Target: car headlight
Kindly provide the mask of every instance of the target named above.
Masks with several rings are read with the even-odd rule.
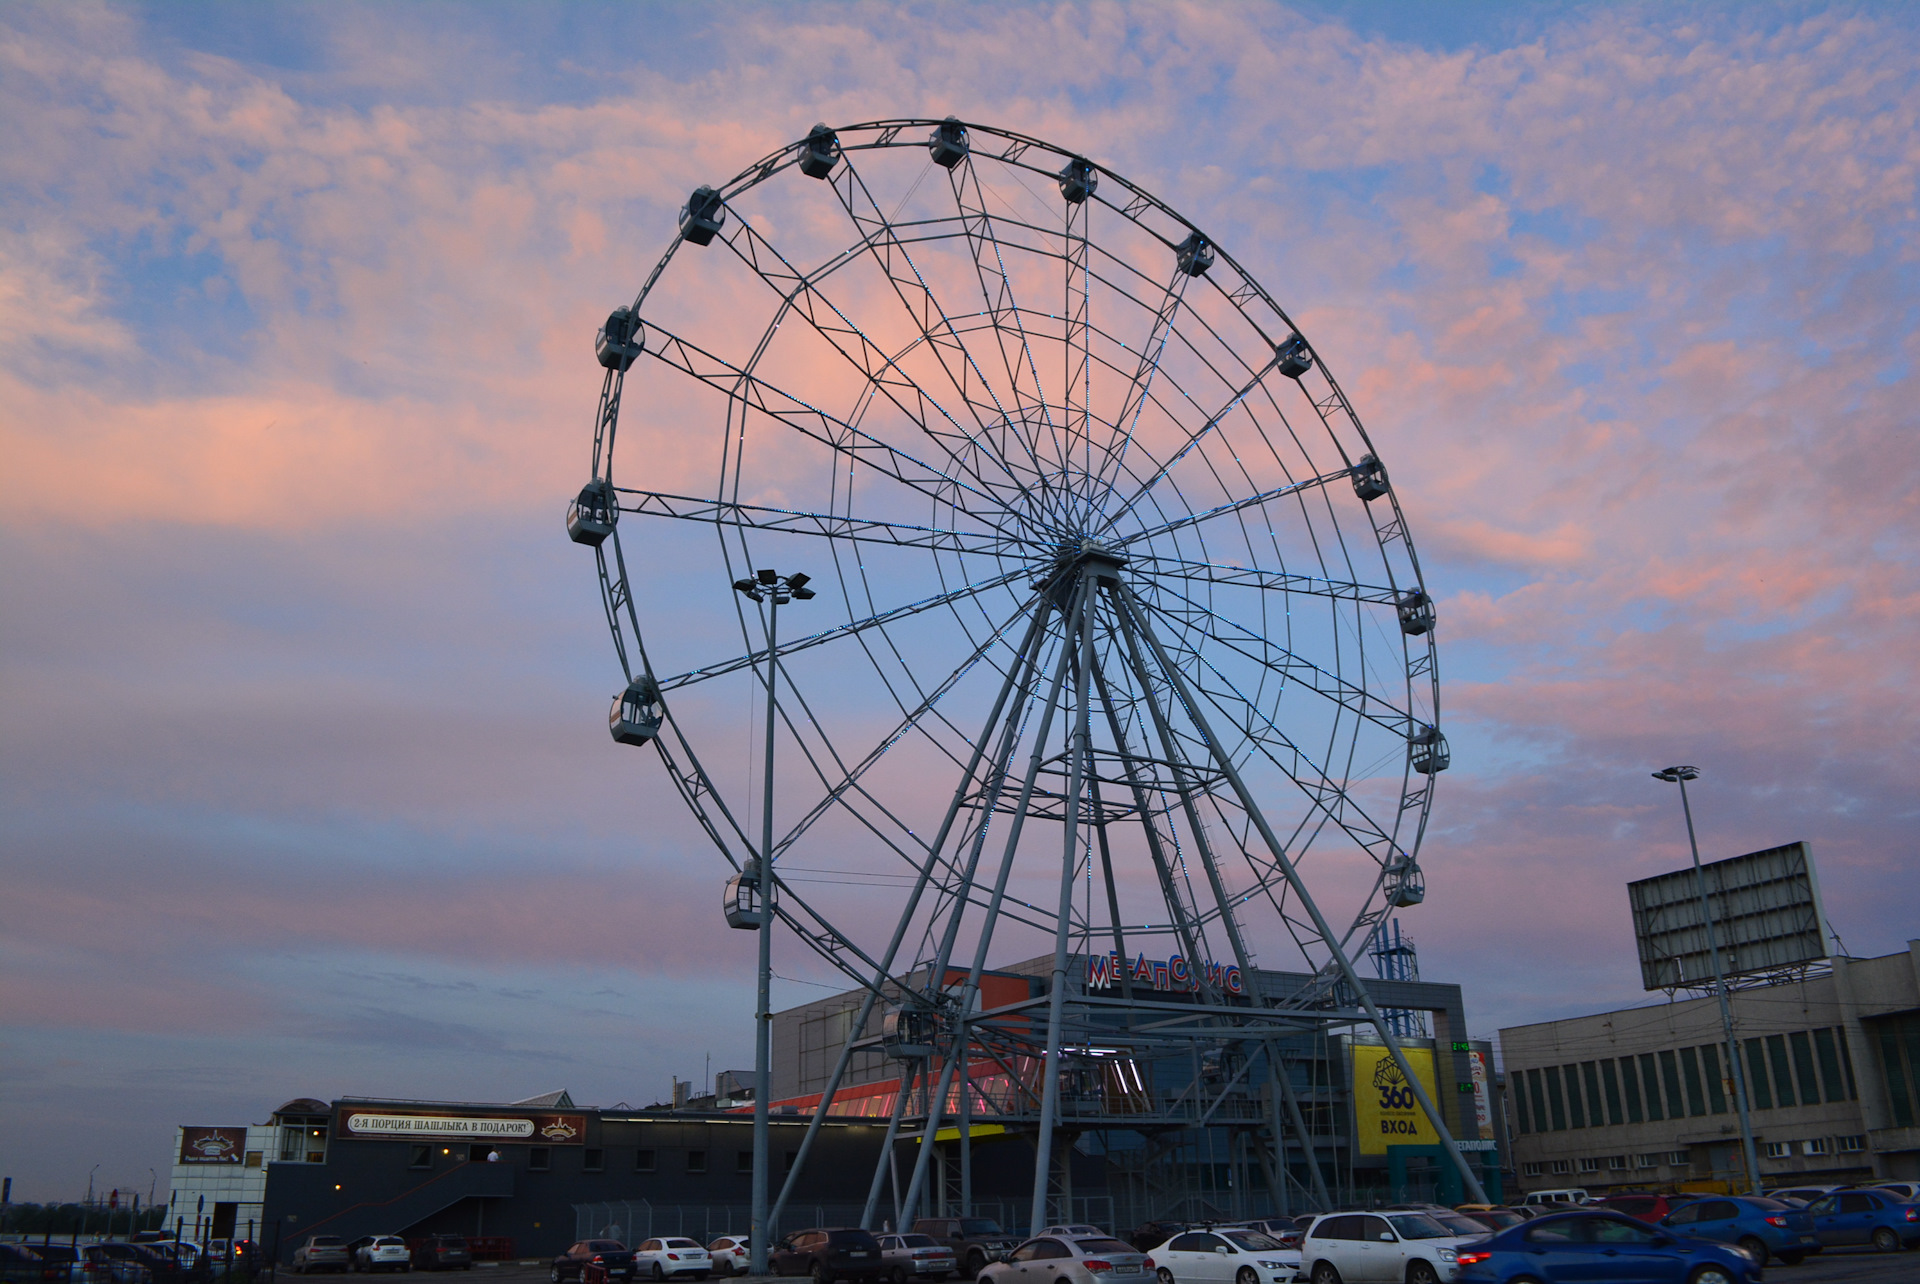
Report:
[[[1452,1262],[1456,1260],[1456,1251],[1450,1248],[1441,1247],[1436,1250],[1436,1255],[1441,1261]]]
[[[1279,1270],[1287,1268],[1285,1263],[1275,1261],[1259,1260],[1256,1264],[1262,1268],[1270,1270]]]

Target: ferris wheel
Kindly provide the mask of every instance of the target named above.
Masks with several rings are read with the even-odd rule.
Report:
[[[1041,1225],[1054,1133],[1080,1103],[1058,1069],[1091,1048],[1264,1042],[1315,1023],[1374,1024],[1430,1116],[1440,1121],[1353,966],[1389,913],[1424,896],[1417,854],[1448,748],[1440,727],[1434,609],[1390,477],[1318,349],[1258,283],[1198,226],[1115,172],[1040,139],[947,118],[824,126],[689,199],[658,266],[595,336],[602,377],[590,481],[567,511],[570,537],[595,549],[606,617],[627,682],[609,716],[614,740],[650,748],[729,869],[728,921],[757,928],[771,916],[865,996],[811,1126],[826,1116],[859,1044],[877,1035],[902,1066],[888,1137],[990,1113],[1036,1136],[1035,1223]],[[1031,998],[983,1000],[983,977],[1026,953],[1050,959]],[[1006,1066],[1006,1092],[978,1089],[969,1060]],[[910,1218],[932,1147],[924,1144],[904,1204]]]

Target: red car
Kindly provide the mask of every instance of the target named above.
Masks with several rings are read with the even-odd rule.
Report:
[[[1591,1206],[1621,1213],[1649,1223],[1658,1223],[1670,1213],[1685,1204],[1698,1201],[1703,1196],[1687,1194],[1632,1193],[1605,1196]]]

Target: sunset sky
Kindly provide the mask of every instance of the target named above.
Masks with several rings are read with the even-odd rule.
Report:
[[[0,1102],[0,1165],[19,1200],[78,1197],[95,1163],[100,1185],[163,1189],[174,1125],[251,1122],[295,1095],[510,1100],[565,1086],[581,1104],[652,1103],[680,1079],[751,1064],[752,940],[719,924],[721,870],[648,755],[609,744],[603,714],[620,680],[588,556],[562,533],[561,507],[586,477],[599,375],[589,338],[660,257],[684,197],[824,122],[954,114],[1060,142],[1128,176],[1203,223],[1314,336],[1390,467],[1435,597],[1452,754],[1422,855],[1430,897],[1402,918],[1427,978],[1461,983],[1473,1032],[1642,1001],[1624,883],[1686,861],[1678,799],[1648,771],[1690,761],[1704,858],[1808,839],[1834,928],[1852,955],[1888,954],[1920,932],[1916,611],[1920,611],[1920,10],[1901,5],[1144,4],[1140,5],[5,5],[0,16]],[[776,1005],[821,997],[821,973],[786,953]]]

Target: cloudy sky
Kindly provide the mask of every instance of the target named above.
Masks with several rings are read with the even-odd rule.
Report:
[[[7,6],[0,15],[0,790],[0,1166],[26,1200],[163,1178],[174,1124],[252,1121],[296,1094],[505,1100],[563,1086],[591,1104],[655,1101],[679,1078],[750,1063],[751,955],[713,912],[720,871],[647,757],[610,745],[600,719],[619,678],[587,558],[559,532],[560,505],[585,476],[598,377],[587,336],[660,256],[683,194],[826,122],[951,113],[1051,139],[1124,173],[1204,223],[1314,336],[1389,463],[1437,600],[1453,753],[1423,855],[1431,896],[1404,920],[1428,977],[1461,982],[1474,1031],[1640,1001],[1623,883],[1686,859],[1676,799],[1648,770],[1697,762],[1696,815],[1709,859],[1804,837],[1815,846],[1833,926],[1856,956],[1901,950],[1918,923],[1914,611],[1920,607],[1920,338],[1920,23],[1907,7],[1379,5]],[[782,1006],[826,993],[798,960],[775,995]]]

